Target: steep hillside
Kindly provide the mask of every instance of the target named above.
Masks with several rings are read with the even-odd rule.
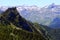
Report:
[[[40,34],[32,33],[34,32],[29,32],[17,27],[11,23],[9,24],[4,24],[0,23],[0,40],[45,40]]]

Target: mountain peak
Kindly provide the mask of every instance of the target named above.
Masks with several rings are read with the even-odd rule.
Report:
[[[16,26],[28,31],[32,32],[32,30],[29,23],[26,21],[28,20],[26,20],[21,16],[20,15],[17,10],[16,7],[11,7],[13,8],[8,8],[3,14],[2,12],[2,17],[10,22]]]
[[[57,6],[53,3],[47,7],[50,8],[48,9],[54,8]]]
[[[8,10],[16,10],[16,7],[14,7],[10,8],[12,7],[8,8]]]

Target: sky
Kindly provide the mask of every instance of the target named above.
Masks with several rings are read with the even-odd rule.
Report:
[[[27,6],[31,6],[35,5],[39,7],[43,7],[47,5],[49,5],[53,3],[60,5],[60,0],[0,0],[0,6],[19,6],[23,5]]]

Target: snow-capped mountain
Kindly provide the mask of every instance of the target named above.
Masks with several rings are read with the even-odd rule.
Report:
[[[41,8],[36,6],[29,6],[23,7],[25,6],[21,7],[20,8],[19,10],[19,6],[17,9],[21,15],[22,16],[28,20],[32,21],[33,22],[38,22],[40,24],[47,25],[48,27],[53,20],[54,19],[59,15],[60,15],[60,5],[50,4],[52,5],[50,5],[46,7]]]

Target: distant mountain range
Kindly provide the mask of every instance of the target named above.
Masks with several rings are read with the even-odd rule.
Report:
[[[45,7],[40,8],[36,6],[23,6],[23,7],[20,6],[20,7],[17,7],[18,12],[21,14],[22,17],[24,17],[25,19],[32,21],[32,22],[36,22],[43,25],[46,25],[50,27],[50,25],[53,25],[53,22],[52,21],[56,22],[54,20],[56,19],[56,21],[58,21],[56,18],[59,16],[60,16],[60,5],[56,5],[54,3],[48,6],[45,6]],[[60,26],[60,24],[59,25],[56,23],[56,25]],[[59,17],[60,18],[60,17]],[[59,22],[58,23],[59,23]],[[51,23],[52,23],[52,24]],[[54,26],[53,26],[54,27]],[[59,27],[58,28],[59,28]]]

